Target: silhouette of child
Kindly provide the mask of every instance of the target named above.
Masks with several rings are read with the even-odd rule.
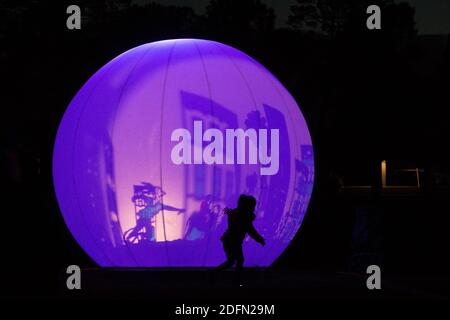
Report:
[[[224,212],[228,217],[228,228],[220,239],[222,240],[227,260],[216,268],[218,270],[222,270],[231,267],[236,263],[236,280],[240,285],[240,275],[244,262],[244,257],[242,249],[242,244],[244,239],[247,234],[257,242],[264,246],[265,242],[264,238],[257,232],[253,225],[256,216],[255,216],[254,211],[256,207],[256,199],[252,196],[241,194],[238,200],[237,208],[233,209],[225,208]]]

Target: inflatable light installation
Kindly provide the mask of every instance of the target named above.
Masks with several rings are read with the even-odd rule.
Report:
[[[267,245],[263,247],[248,239],[243,243],[247,266],[268,266],[282,253],[300,227],[312,192],[314,169],[312,144],[307,126],[298,106],[292,97],[274,76],[252,58],[233,48],[217,42],[191,39],[181,39],[149,43],[127,51],[109,62],[90,78],[73,99],[62,119],[55,142],[53,161],[53,172],[56,195],[67,226],[82,248],[101,266],[213,266],[225,260],[220,237],[226,228],[225,207],[235,207],[238,196],[243,193],[254,195],[257,201],[255,226],[266,239]]]

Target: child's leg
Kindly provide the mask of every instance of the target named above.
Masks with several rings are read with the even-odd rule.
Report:
[[[218,270],[223,270],[229,268],[233,266],[236,260],[235,255],[233,248],[233,246],[226,242],[223,242],[223,245],[227,260],[221,264],[217,267],[215,268]]]
[[[234,261],[229,259],[227,259],[227,260],[218,266],[217,265],[216,270],[224,270],[229,268],[233,266],[234,265]]]
[[[241,273],[243,268],[244,262],[244,257],[242,247],[242,245],[240,245],[235,248],[236,260],[237,261],[236,266],[236,271],[235,280],[237,284],[240,284],[241,282]]]
[[[150,241],[154,241],[156,240],[154,236],[154,230],[153,225],[152,227],[150,223],[150,226],[148,228],[149,232],[148,234],[148,238]]]
[[[141,228],[146,232],[147,240],[150,241],[154,241],[154,229],[152,225],[150,220],[144,220],[146,221],[142,221],[142,226]],[[139,219],[142,220],[144,219]]]

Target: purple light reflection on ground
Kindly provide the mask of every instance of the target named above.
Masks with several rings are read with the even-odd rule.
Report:
[[[314,170],[312,143],[306,123],[295,101],[274,76],[258,63],[240,51],[217,42],[191,39],[180,39],[149,43],[130,50],[112,60],[91,77],[73,99],[61,121],[54,148],[53,173],[57,198],[67,226],[82,248],[101,266],[213,266],[223,261],[224,255],[219,238],[227,225],[222,213],[224,207],[234,207],[240,193],[254,194],[258,201],[255,225],[268,241],[264,249],[251,240],[245,240],[244,247],[247,266],[268,266],[280,255],[292,239],[300,226],[308,205],[313,186]],[[225,134],[226,129],[254,129],[257,134],[260,129],[279,129],[279,169],[275,175],[261,175],[261,164],[248,164],[248,154],[245,164],[174,164],[171,159],[172,149],[176,143],[171,141],[172,131],[184,127],[194,134],[194,121],[202,121],[203,131],[213,128]],[[205,148],[210,142],[193,143],[192,153]],[[273,145],[269,140],[270,152]]]

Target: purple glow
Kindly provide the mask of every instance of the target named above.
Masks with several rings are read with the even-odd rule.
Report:
[[[263,248],[250,239],[244,240],[245,266],[268,266],[282,253],[300,227],[311,196],[314,174],[312,143],[306,123],[294,99],[274,76],[253,59],[238,50],[217,42],[191,39],[180,39],[150,43],[131,49],[112,60],[91,77],[73,99],[62,119],[55,143],[53,162],[53,172],[56,195],[67,226],[82,248],[101,266],[214,266],[225,260],[220,237],[227,225],[222,213],[224,207],[235,207],[238,196],[242,193],[253,194],[257,200],[255,227],[266,239],[267,245]],[[237,147],[232,158],[225,156],[225,139],[223,152],[216,149],[215,156],[223,157],[223,163],[203,164],[175,164],[170,156],[178,140],[170,141],[174,130],[186,128],[192,135],[192,160],[203,153],[209,142],[194,139],[194,121],[202,124],[203,133],[209,129],[218,129],[226,137],[226,129],[241,129],[256,132],[258,141],[263,141],[264,128],[268,133],[268,155],[272,154],[271,164],[261,163],[261,148],[247,141],[248,150],[257,150],[257,163],[250,163],[248,151],[243,164],[237,164]],[[276,144],[270,130],[279,130],[279,154],[278,169],[275,174],[263,175],[261,169],[275,164]]]

